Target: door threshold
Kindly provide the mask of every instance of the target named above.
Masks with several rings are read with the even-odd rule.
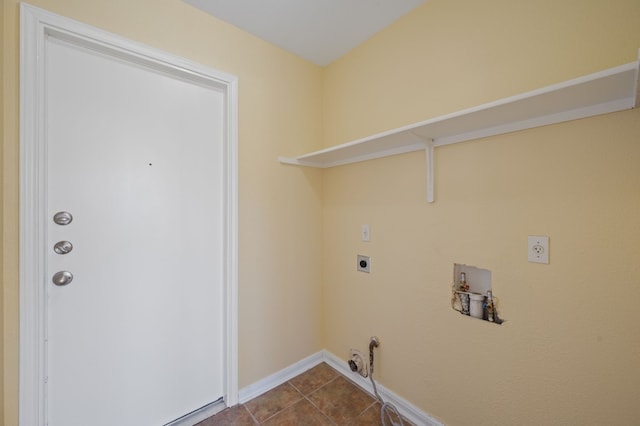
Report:
[[[218,413],[227,408],[223,397],[220,397],[219,399],[187,414],[164,425],[165,426],[189,426],[194,425]]]

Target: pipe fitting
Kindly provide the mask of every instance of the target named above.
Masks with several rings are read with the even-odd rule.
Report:
[[[367,367],[364,362],[364,359],[361,353],[357,350],[351,348],[351,356],[348,362],[349,368],[350,366],[351,371],[359,373],[363,377],[368,377],[368,371]]]

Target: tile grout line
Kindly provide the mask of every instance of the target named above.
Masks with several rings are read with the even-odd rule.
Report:
[[[325,383],[312,391],[307,395],[302,394],[304,399],[305,399],[333,425],[339,425],[332,419],[309,398],[313,394],[319,391],[323,388],[342,377],[344,379],[348,382],[356,386],[351,380],[343,375],[337,371],[335,376]],[[372,404],[368,405],[348,423],[352,423],[359,418],[370,408],[375,405],[379,402],[377,399],[373,398]]]
[[[337,425],[337,423],[335,422],[326,414],[315,404],[306,396],[304,398],[325,418],[333,425]]]
[[[307,394],[306,395],[299,390],[305,400],[311,404],[321,415],[329,421],[332,425],[337,426],[337,423],[335,422],[315,404],[309,397],[311,395],[317,392],[337,379],[342,375],[338,372],[336,372],[335,376],[330,379],[320,386],[318,388],[314,389]],[[296,389],[295,385],[291,384]]]
[[[334,420],[317,404],[324,404],[325,399],[320,396],[316,397],[317,403],[310,398],[333,383],[341,379],[354,386],[357,390],[361,390],[356,383],[353,382],[351,378],[344,375],[330,366],[328,366],[333,372],[333,377],[325,378],[326,372],[321,373],[321,377],[314,374],[308,376],[299,381],[300,387],[296,386],[293,382],[295,378],[301,377],[311,369],[283,383],[289,386],[295,391],[294,397],[299,398],[283,406],[276,412],[259,422],[259,420],[246,403],[240,404],[244,410],[248,413],[253,425],[261,426],[273,420],[276,416],[281,415],[286,411],[303,401],[310,404],[315,413],[319,413],[324,420],[331,426],[338,426],[343,425],[340,419]],[[353,417],[344,419],[344,425],[351,425],[358,422],[358,419],[364,419],[365,413],[371,409],[375,411],[375,406],[380,403],[377,398],[367,394],[371,399],[370,404],[366,405],[362,410]],[[325,396],[332,394],[328,388],[323,394]],[[302,389],[309,386],[312,388],[305,393]],[[335,398],[331,397],[329,403],[332,404]],[[313,385],[320,385],[314,389]],[[329,404],[326,408],[332,408]]]
[[[309,394],[304,396],[304,399],[308,401],[315,409],[333,425],[338,425],[333,420],[316,405],[312,400],[308,398],[308,396],[316,392],[320,387]]]
[[[254,422],[254,424],[259,426],[260,424],[260,423],[255,417],[252,412],[248,408],[246,405],[247,404],[242,404],[242,407],[247,411]]]
[[[291,407],[306,397],[294,386],[288,381],[285,383],[291,386],[301,397],[288,405],[284,407],[272,415],[267,418],[266,418],[261,422],[257,421],[258,425],[261,425],[273,418],[275,416],[281,413],[287,409]]]

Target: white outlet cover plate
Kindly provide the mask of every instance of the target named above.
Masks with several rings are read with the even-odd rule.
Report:
[[[549,236],[528,236],[528,261],[535,263],[549,264]]]
[[[359,255],[357,255],[357,270],[361,272],[370,273],[370,265],[371,261],[369,256]]]

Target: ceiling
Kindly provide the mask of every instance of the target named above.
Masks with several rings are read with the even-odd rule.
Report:
[[[325,66],[342,56],[419,5],[423,4],[426,0],[183,0],[186,2],[214,16],[321,66]]]

